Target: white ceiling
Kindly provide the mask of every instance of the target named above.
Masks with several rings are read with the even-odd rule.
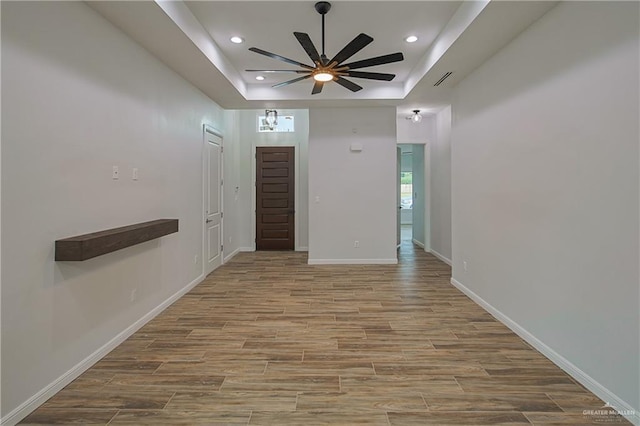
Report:
[[[397,74],[392,82],[351,79],[365,89],[354,93],[334,83],[326,84],[321,94],[311,95],[312,81],[307,80],[279,88],[271,88],[273,84],[295,78],[296,74],[262,74],[267,78],[260,83],[245,69],[296,69],[296,67],[249,51],[248,47],[257,47],[311,65],[311,61],[293,35],[293,31],[308,32],[317,49],[321,52],[321,18],[314,8],[315,1],[156,1],[92,1],[87,3],[144,47],[222,106],[235,109],[272,107],[287,108],[373,106],[389,105],[398,107],[398,115],[408,115],[412,109],[433,112],[448,104],[452,87],[557,3],[546,1],[472,1],[334,1],[326,19],[326,53],[330,58],[362,31],[374,38],[373,42],[351,58],[349,62],[401,51],[404,55],[405,61],[360,70]],[[448,70],[454,73],[439,87],[433,87],[434,83]],[[229,39],[233,34],[244,38],[244,44],[232,44]],[[403,41],[407,35],[418,35],[418,42],[410,44]]]
[[[274,75],[265,75],[265,82],[259,83],[255,79],[255,73],[243,72],[246,68],[275,69],[296,69],[296,67],[250,52],[248,48],[254,46],[313,66],[313,64],[293,35],[294,31],[308,33],[317,49],[321,54],[321,16],[314,10],[314,2],[232,2],[222,1],[212,2],[188,1],[187,5],[225,55],[236,67],[248,84],[261,84],[270,85],[295,77],[286,74]],[[335,2],[326,17],[326,53],[330,58],[362,31],[375,39],[372,43],[347,61],[350,62],[396,52],[403,52],[405,61],[377,67],[370,70],[397,74],[396,81],[405,81],[410,72],[451,18],[460,5],[459,1],[435,2]],[[230,42],[231,35],[239,35],[245,39],[245,43],[238,45]],[[304,89],[303,94],[311,91],[312,82],[306,81],[296,86]],[[420,39],[411,45],[403,40],[406,36],[414,34]],[[402,25],[382,25],[373,17],[383,17],[386,22],[402,23]],[[354,80],[365,87],[367,80]],[[340,91],[347,90],[339,86]]]

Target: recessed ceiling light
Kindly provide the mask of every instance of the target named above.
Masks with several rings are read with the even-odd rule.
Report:
[[[414,35],[412,35],[405,38],[405,41],[409,43],[413,43],[417,41],[418,39],[418,37]]]
[[[244,39],[238,36],[234,36],[230,38],[231,43],[240,44],[244,42]]]
[[[261,75],[255,77],[255,79],[259,81],[261,81],[265,80],[265,77],[263,76],[259,76]]]

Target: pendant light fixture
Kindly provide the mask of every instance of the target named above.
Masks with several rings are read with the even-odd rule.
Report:
[[[411,120],[413,123],[417,123],[421,122],[423,117],[422,116],[420,113],[420,110],[419,110],[415,109],[417,110],[413,110],[413,114],[407,117],[407,119]]]

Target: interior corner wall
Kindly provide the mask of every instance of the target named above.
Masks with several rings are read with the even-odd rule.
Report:
[[[595,393],[618,408],[640,411],[639,200],[639,4],[635,2],[561,2],[457,86],[453,106],[452,157],[453,280],[496,312]]]
[[[381,107],[377,108],[356,108],[310,109],[309,117],[309,263],[396,263],[397,171],[396,156],[396,108]],[[362,151],[351,151],[352,147],[362,146]],[[357,240],[360,247],[354,247]]]
[[[430,162],[431,196],[430,201],[431,233],[430,250],[450,261],[452,256],[451,243],[451,129],[451,105],[436,113],[434,121],[435,136],[430,144]]]
[[[309,131],[309,114],[307,109],[296,109],[292,110],[278,109],[278,116],[290,115],[294,116],[294,132],[258,132],[258,115],[264,115],[264,110],[244,110],[234,111],[238,114],[239,124],[239,142],[240,156],[239,171],[240,175],[239,186],[239,220],[241,224],[240,231],[240,249],[250,251],[255,249],[255,165],[254,148],[264,146],[294,146],[296,151],[296,160],[294,165],[297,179],[296,194],[296,218],[297,224],[296,231],[296,250],[304,251],[308,249],[308,149]]]
[[[119,336],[150,318],[166,301],[203,279],[203,194],[202,161],[204,123],[224,131],[224,111],[82,2],[2,2],[2,156],[1,175],[2,231],[2,356],[1,377],[3,422],[15,422],[64,381],[72,379]],[[160,218],[179,218],[179,232],[83,262],[54,262],[54,240],[67,237]],[[111,179],[113,165],[119,166],[119,180]],[[139,169],[139,181],[131,180],[133,167]]]

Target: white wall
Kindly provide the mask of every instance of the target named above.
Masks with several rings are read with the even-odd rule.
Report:
[[[640,412],[639,271],[639,64],[639,5],[635,2],[568,2],[559,4],[456,87],[452,136],[453,277],[511,321],[511,325],[560,363],[600,396],[615,405]],[[463,270],[463,261],[468,262],[468,271]]]
[[[309,118],[308,110],[292,110],[278,109],[279,116],[290,115],[294,116],[294,132],[281,133],[257,132],[257,117],[264,114],[264,110],[247,110],[235,111],[239,121],[239,183],[239,220],[242,224],[240,230],[240,247],[244,250],[255,250],[255,242],[255,147],[266,146],[294,146],[296,151],[295,164],[296,186],[295,198],[296,210],[295,246],[297,250],[308,250],[308,158]]]
[[[1,333],[2,303],[1,304],[2,296],[1,297],[2,290],[2,259],[1,250],[2,244],[0,244],[0,333]],[[2,390],[1,377],[2,355],[2,343],[1,334],[0,335],[0,421],[1,423],[2,415],[1,407],[2,405]],[[0,134],[0,225],[2,222],[2,216],[1,214],[2,210],[1,205],[2,195],[2,187],[1,183],[2,169],[1,165],[2,163],[1,156],[2,146],[1,142],[2,138]],[[0,243],[2,240],[2,226],[0,226]],[[2,119],[0,113],[0,129],[2,129]],[[2,59],[0,54],[0,70],[2,66]],[[1,15],[2,8],[0,4],[0,22],[1,20]],[[0,51],[1,53],[1,46]],[[1,29],[1,23],[0,26]],[[1,88],[0,91],[1,94]]]
[[[335,108],[331,109],[311,109],[309,115],[309,263],[393,263],[397,262],[396,245],[396,128],[395,108]],[[350,152],[350,145],[361,144],[363,148],[361,152]],[[354,248],[354,241],[359,241],[360,247]]]
[[[224,115],[225,127],[224,132],[223,149],[224,173],[223,177],[224,183],[224,202],[223,206],[224,216],[223,228],[224,236],[224,253],[225,261],[228,261],[240,251],[242,247],[241,233],[247,227],[246,223],[242,222],[241,207],[242,203],[241,197],[246,188],[242,188],[241,184],[242,170],[242,150],[240,143],[241,126],[239,112],[234,110],[225,110]]]
[[[124,331],[132,327],[171,296],[201,279],[202,264],[194,265],[194,255],[202,259],[202,126],[206,123],[224,131],[224,111],[81,2],[2,2],[2,372],[2,417],[11,423],[36,406],[26,405],[15,411],[30,398],[46,396],[38,393],[49,385],[59,386],[90,365],[86,359]],[[84,262],[53,262],[55,239],[158,218],[179,218],[180,232]],[[112,165],[120,166],[120,180],[111,180]],[[140,181],[131,180],[132,167],[139,167]],[[137,292],[136,301],[129,301],[134,288]],[[56,381],[70,370],[72,376]]]
[[[451,136],[451,107],[449,106],[437,113],[434,120],[435,136],[430,146],[431,208],[431,241],[430,246],[431,250],[444,259],[451,260],[451,146],[450,142]]]
[[[432,134],[432,128],[433,120],[431,115],[423,114],[423,120],[418,123],[413,122],[410,120],[406,119],[406,115],[398,116],[396,122],[396,135],[398,144],[424,144],[431,140]]]
[[[0,244],[0,328],[2,321],[1,322],[2,314],[2,302],[1,304],[2,296],[1,297],[2,290],[2,261],[1,248],[2,244]],[[0,422],[2,418],[2,413],[1,409],[2,403],[2,392],[1,377],[2,355],[2,340],[0,334]],[[2,223],[2,216],[1,214],[2,210],[1,205],[2,195],[1,177],[0,180],[0,224]],[[2,138],[0,135],[0,176],[2,176],[1,157],[2,146],[1,142]],[[0,241],[2,241],[2,230],[1,232],[2,227],[0,226]],[[2,124],[1,113],[0,116],[0,129],[2,129]],[[2,60],[0,54],[0,70],[1,68]],[[0,21],[1,19],[1,12],[2,8],[0,6]],[[1,47],[0,50],[1,53]],[[1,94],[1,88],[0,91]],[[0,330],[1,333],[1,327]]]

